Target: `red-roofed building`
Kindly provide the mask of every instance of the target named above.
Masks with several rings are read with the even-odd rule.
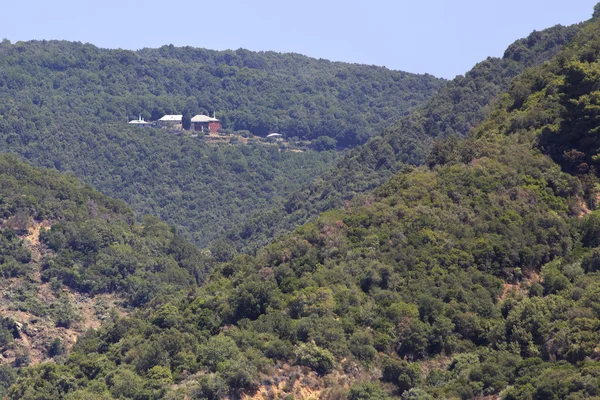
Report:
[[[197,115],[191,118],[191,123],[194,131],[197,131],[214,133],[218,132],[221,128],[221,122],[216,118],[204,115]]]

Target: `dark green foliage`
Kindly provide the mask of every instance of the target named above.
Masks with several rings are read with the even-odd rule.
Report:
[[[56,322],[57,327],[67,328],[67,329],[71,327],[72,323],[82,318],[77,314],[76,310],[71,303],[68,298],[65,296],[60,299],[60,301],[54,304],[56,307],[54,311]]]
[[[229,337],[219,335],[210,338],[206,345],[202,347],[199,358],[201,362],[205,365],[213,372],[217,370],[218,365],[228,360],[234,359],[239,356],[239,350],[235,343],[235,341]]]
[[[7,389],[15,382],[17,378],[17,374],[15,370],[7,366],[2,365],[0,368],[0,395],[4,397],[7,393]]]
[[[349,349],[356,358],[366,365],[370,365],[376,360],[377,356],[377,352],[374,346],[373,339],[370,333],[366,332],[356,331],[349,339]]]
[[[589,399],[599,395],[600,281],[597,265],[597,179],[593,167],[583,172],[579,167],[588,154],[570,153],[558,163],[552,158],[561,141],[541,141],[547,129],[559,129],[565,120],[572,124],[593,146],[595,139],[586,123],[590,116],[565,105],[580,102],[579,85],[567,85],[569,71],[560,68],[576,59],[593,57],[600,22],[594,19],[552,62],[526,72],[494,106],[489,117],[467,140],[452,139],[436,146],[427,166],[404,169],[368,195],[355,197],[342,208],[323,213],[314,221],[260,249],[254,256],[225,254],[201,286],[186,292],[163,292],[128,318],[108,320],[100,329],[81,336],[63,365],[44,365],[25,369],[9,391],[9,399],[32,398],[39,392],[54,399],[89,392],[121,398],[237,397],[268,384],[277,384],[290,367],[327,385],[340,373],[351,383],[348,398],[387,398],[392,395],[407,399],[502,397],[508,399]],[[76,253],[106,256],[117,283],[147,266],[122,238],[134,233],[83,225],[72,228],[58,226],[55,234],[47,233],[48,243],[58,249],[69,249],[60,255],[60,272],[78,271],[83,259],[66,267]],[[138,228],[176,254],[186,254],[184,245],[151,221]],[[593,81],[595,65],[590,65],[582,81]],[[582,109],[593,112],[592,102]]]
[[[252,251],[268,242],[274,237],[291,230],[313,218],[320,213],[330,209],[343,206],[344,202],[359,194],[373,190],[407,165],[420,165],[426,163],[434,140],[453,136],[465,137],[472,128],[479,125],[489,113],[489,103],[498,95],[508,89],[512,80],[526,68],[547,61],[569,42],[582,26],[574,25],[569,27],[557,26],[538,32],[516,42],[508,48],[503,58],[489,58],[478,64],[464,76],[460,76],[449,82],[435,95],[424,104],[414,109],[409,116],[404,117],[365,144],[347,152],[339,162],[316,181],[287,197],[281,205],[265,210],[260,210],[240,227],[235,227],[227,236],[239,250]],[[450,160],[469,162],[475,150],[472,146],[457,146],[453,140],[439,146],[445,147],[444,160],[436,149],[429,163],[444,163]]]
[[[29,366],[30,362],[31,362],[29,350],[26,348],[21,348],[16,351],[15,355],[15,359],[13,363],[13,366],[17,368],[25,367]]]
[[[59,356],[65,353],[66,349],[64,345],[60,339],[56,338],[49,344],[47,348],[47,352],[49,357],[54,357]]]
[[[142,305],[158,294],[185,288],[203,281],[212,261],[201,254],[199,250],[179,237],[169,226],[152,217],[145,218],[142,225],[136,225],[133,212],[122,202],[104,196],[70,176],[64,176],[49,170],[34,169],[11,156],[1,156],[0,161],[0,186],[3,196],[0,211],[9,222],[15,215],[26,214],[19,217],[28,222],[32,220],[49,220],[52,228],[40,231],[40,240],[54,251],[42,260],[42,280],[56,286],[61,283],[81,292],[93,294],[100,293],[117,292],[128,297],[130,305]],[[0,233],[1,269],[6,277],[24,275],[28,270],[32,255],[13,230],[7,227]],[[66,296],[55,303],[51,311],[56,319],[58,326],[67,328],[79,318]]]
[[[333,150],[336,146],[336,144],[335,140],[327,136],[321,136],[314,140],[313,140],[311,144],[313,149],[319,151]]]
[[[196,398],[200,398],[210,400],[218,400],[222,398],[227,392],[227,388],[225,382],[216,375],[214,373],[209,375],[203,375],[199,377],[198,382],[198,387],[194,389],[192,393]]]
[[[18,154],[35,164],[72,173],[107,194],[124,200],[134,208],[138,215],[153,214],[176,226],[183,235],[204,247],[224,232],[240,224],[248,215],[274,204],[281,198],[324,171],[337,156],[334,152],[302,152],[280,151],[278,147],[259,143],[244,145],[209,144],[197,138],[175,136],[160,130],[141,130],[108,123],[89,128],[89,137],[82,141],[80,131],[67,126],[61,142],[53,141],[45,145],[0,145],[1,150]],[[39,140],[50,140],[47,135],[41,135]],[[78,148],[82,142],[90,144],[84,148]]]
[[[600,246],[600,211],[593,211],[590,215],[586,216],[583,225],[583,235],[584,235],[582,240],[584,245],[590,247],[595,247]]]
[[[239,50],[222,52],[186,47],[163,46],[159,49],[133,51],[101,49],[92,45],[60,41],[37,41],[12,43],[0,42],[0,151],[16,154],[37,165],[73,173],[106,194],[125,200],[140,215],[153,214],[176,226],[181,233],[203,247],[245,221],[248,216],[270,206],[322,173],[336,157],[333,153],[279,151],[279,146],[263,144],[253,139],[247,145],[209,144],[200,137],[192,138],[167,130],[129,126],[126,120],[139,117],[155,120],[166,114],[183,114],[183,126],[188,128],[192,115],[216,112],[226,131],[245,131],[261,137],[274,130],[289,138],[312,140],[325,135],[326,148],[359,145],[436,92],[445,81],[429,75],[415,75],[379,67],[330,62],[297,55]]]
[[[406,361],[393,358],[384,358],[382,362],[382,381],[386,382],[390,382],[396,385],[400,394],[418,385],[421,379],[421,371],[418,364],[410,364]]]
[[[364,370],[381,367],[383,378],[408,398],[429,398],[423,391],[443,397],[458,396],[465,398],[495,393],[516,382],[516,365],[525,357],[540,357],[547,367],[554,360],[576,363],[593,354],[600,309],[593,287],[586,287],[584,269],[568,256],[578,240],[571,223],[568,203],[582,194],[579,180],[565,173],[548,158],[521,144],[519,136],[476,140],[476,162],[447,161],[445,165],[418,168],[398,174],[368,197],[355,199],[346,209],[323,214],[318,220],[260,250],[255,257],[241,256],[217,265],[208,282],[191,294],[182,293],[168,300],[151,302],[137,317],[114,321],[80,339],[66,363],[81,369],[83,354],[98,353],[125,368],[118,374],[132,378],[135,393],[143,393],[150,384],[145,376],[157,367],[169,368],[174,381],[185,381],[188,392],[210,397],[256,388],[276,363],[286,362],[308,367],[322,376],[342,367],[342,359]],[[514,296],[502,301],[504,282],[518,282],[533,271],[542,271],[544,290],[536,297]],[[454,354],[452,365],[425,374],[419,362]],[[113,395],[125,391],[117,375],[100,371]],[[78,239],[73,244],[67,233],[65,241],[80,250],[101,247],[103,241]],[[116,274],[129,269],[128,252],[119,249]],[[149,221],[143,228],[155,238],[161,231]],[[189,382],[188,374],[205,376],[199,382]],[[577,300],[570,291],[580,288]]]
[[[587,273],[600,271],[600,249],[596,248],[589,253],[585,255],[582,261],[581,265],[585,271],[585,272],[589,272]]]
[[[13,343],[15,339],[20,338],[20,328],[18,324],[12,319],[8,317],[0,317],[0,349],[4,349]]]
[[[26,96],[30,109],[45,108],[63,111],[69,105],[74,112],[95,122],[122,121],[140,114],[146,119],[158,119],[164,114],[185,114],[185,120],[198,113],[212,114],[216,109],[225,129],[248,130],[262,137],[271,131],[280,132],[287,136],[311,139],[323,135],[335,138],[341,145],[359,144],[384,124],[405,114],[409,108],[433,94],[444,82],[430,75],[415,75],[379,67],[318,60],[296,54],[283,54],[272,52],[253,52],[242,49],[234,51],[215,51],[186,47],[164,46],[158,49],[145,49],[135,52],[120,50],[100,49],[92,45],[59,41],[35,41],[12,44],[5,40],[0,47],[3,70],[2,92],[8,95],[16,93]],[[33,120],[33,126],[23,119],[5,121],[8,126],[30,131],[32,127],[50,130],[67,122],[55,117],[49,121]]]

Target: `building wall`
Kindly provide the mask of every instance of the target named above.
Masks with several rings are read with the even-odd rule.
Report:
[[[221,123],[219,122],[197,122],[193,123],[193,130],[196,131],[200,131],[213,133],[217,133],[221,128]]]
[[[209,130],[211,133],[215,133],[219,130],[221,129],[221,123],[219,122],[209,122],[208,126]]]
[[[181,122],[177,121],[157,121],[157,125],[162,128],[177,129],[181,129]]]
[[[194,123],[193,124],[193,130],[196,131],[202,131],[202,132],[210,130],[207,123],[196,122]]]

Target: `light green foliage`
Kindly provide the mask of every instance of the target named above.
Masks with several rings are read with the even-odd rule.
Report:
[[[333,369],[335,360],[332,354],[326,349],[321,348],[313,342],[300,344],[296,351],[296,363],[299,365],[311,368],[320,374],[327,374]]]
[[[357,384],[351,387],[348,394],[348,400],[385,400],[390,399],[389,395],[378,385],[374,383],[368,382]]]
[[[143,382],[142,378],[129,369],[120,368],[107,375],[106,382],[112,396],[118,399],[128,399],[135,398],[142,390]]]
[[[201,349],[200,358],[202,363],[214,372],[217,368],[219,364],[223,363],[229,360],[236,359],[239,355],[239,350],[233,339],[222,335],[218,335],[210,338],[208,342]]]

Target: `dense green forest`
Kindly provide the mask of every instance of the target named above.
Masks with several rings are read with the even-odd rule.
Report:
[[[3,136],[6,140],[0,147],[4,151],[17,154],[35,164],[75,174],[104,193],[124,200],[133,207],[139,216],[151,214],[177,226],[179,232],[201,246],[205,246],[228,230],[243,222],[246,217],[294,191],[321,173],[338,157],[333,151],[318,152],[312,151],[300,152],[282,151],[278,146],[256,142],[234,145],[224,143],[211,144],[197,138],[174,136],[162,130],[125,127],[112,125],[71,130],[71,134],[60,132],[41,134],[25,144],[25,136],[13,133]]]
[[[283,203],[270,209],[260,210],[243,224],[234,228],[226,237],[240,251],[252,252],[278,235],[289,231],[310,220],[322,212],[340,206],[357,194],[368,192],[384,182],[406,165],[420,165],[424,163],[434,141],[450,136],[465,137],[472,127],[478,126],[489,112],[489,104],[497,95],[507,90],[513,78],[527,68],[549,60],[562,46],[570,41],[580,28],[580,24],[567,27],[557,26],[538,32],[534,32],[526,38],[517,41],[507,48],[503,58],[490,58],[478,64],[464,76],[460,76],[449,82],[435,95],[423,105],[414,109],[410,115],[401,119],[365,144],[350,151],[328,171],[317,179],[285,199]]]
[[[2,294],[0,305],[0,352],[3,365],[7,363],[20,367],[52,357],[64,357],[66,351],[73,341],[73,332],[83,332],[92,319],[104,319],[116,313],[114,307],[124,309],[142,306],[155,297],[193,288],[203,283],[215,263],[214,258],[183,239],[169,226],[155,217],[146,217],[141,225],[135,222],[135,214],[123,201],[112,199],[96,191],[73,176],[65,176],[51,170],[36,169],[21,162],[13,156],[2,155],[0,159],[0,287]],[[2,365],[0,369],[0,397],[16,376],[13,370]],[[92,302],[98,316],[86,316],[81,310]],[[118,300],[107,304],[98,298],[110,293]]]
[[[356,196],[343,207],[327,211],[314,221],[258,250],[255,256],[239,255],[227,262],[214,264],[214,257],[200,254],[200,264],[211,270],[200,286],[182,291],[162,292],[126,318],[113,314],[100,329],[85,333],[61,361],[26,367],[0,369],[9,399],[203,399],[238,398],[245,394],[262,393],[264,398],[387,399],[483,398],[522,399],[579,399],[600,397],[600,227],[597,123],[600,63],[600,18],[584,24],[571,42],[548,63],[528,69],[511,83],[507,91],[492,105],[487,117],[466,139],[451,137],[435,143],[422,167],[406,167],[370,193]],[[66,232],[59,223],[42,236],[49,251],[78,251],[70,242],[57,240]],[[7,200],[8,205],[26,197],[33,204],[49,185],[42,179],[26,193]],[[27,264],[27,257],[16,239],[8,237],[2,244],[16,261]],[[91,253],[97,264],[78,262],[100,282],[114,273],[93,268],[102,260]],[[61,204],[37,207],[44,212],[33,217],[58,219],[65,206]],[[43,174],[22,165],[3,179],[21,182],[23,174]],[[14,321],[2,320],[3,338],[16,335]],[[99,201],[99,209],[124,207],[120,202]],[[90,214],[89,206],[80,204],[76,211]],[[60,200],[63,195],[58,189],[50,198]],[[14,205],[7,216],[20,215]]]
[[[0,216],[2,224],[2,262],[0,272],[4,278],[26,277],[30,270],[31,255],[20,238],[36,222],[47,221],[50,227],[40,231],[40,240],[48,250],[48,256],[42,260],[41,280],[45,282],[55,279],[78,292],[92,294],[114,292],[126,295],[130,306],[139,306],[149,301],[154,296],[201,284],[207,275],[212,258],[208,253],[202,254],[200,250],[176,234],[171,227],[155,217],[147,216],[141,225],[136,223],[134,213],[123,201],[111,199],[79,181],[75,176],[65,176],[51,170],[36,169],[21,162],[13,156],[0,156]]]
[[[329,62],[292,54],[256,53],[243,50],[222,52],[169,46],[137,52],[101,49],[88,44],[52,41],[37,41],[13,44],[5,40],[0,45],[0,151],[16,154],[36,165],[73,173],[104,193],[125,200],[139,215],[152,214],[176,226],[185,237],[204,247],[226,232],[243,223],[248,216],[275,203],[321,174],[336,157],[332,152],[283,152],[276,146],[264,146],[250,137],[250,145],[213,146],[198,138],[183,137],[163,130],[134,128],[127,125],[127,120],[140,114],[147,119],[157,119],[165,113],[182,113],[188,118],[196,113],[216,111],[226,129],[247,130],[259,135],[277,130],[290,137],[314,139],[316,144],[335,138],[333,145],[353,145],[364,142],[374,132],[408,112],[409,108],[430,97],[444,82],[431,76],[421,76],[368,66]]]
[[[410,108],[427,99],[445,82],[430,75],[416,75],[379,67],[319,60],[295,54],[283,54],[272,52],[253,52],[242,49],[234,51],[214,51],[189,47],[179,48],[172,46],[136,51],[101,49],[89,44],[58,41],[36,41],[11,43],[5,39],[0,45],[0,99],[8,109],[12,98],[18,103],[17,110],[2,109],[0,132],[13,132],[19,135],[29,131],[34,137],[50,133],[88,128],[90,123],[124,122],[141,114],[144,118],[155,120],[166,114],[183,114],[189,117],[197,113],[216,112],[224,127],[231,130],[248,130],[256,135],[264,136],[270,132],[279,132],[288,137],[315,139],[321,136],[333,137],[342,147],[365,142],[370,136],[408,112]]]

